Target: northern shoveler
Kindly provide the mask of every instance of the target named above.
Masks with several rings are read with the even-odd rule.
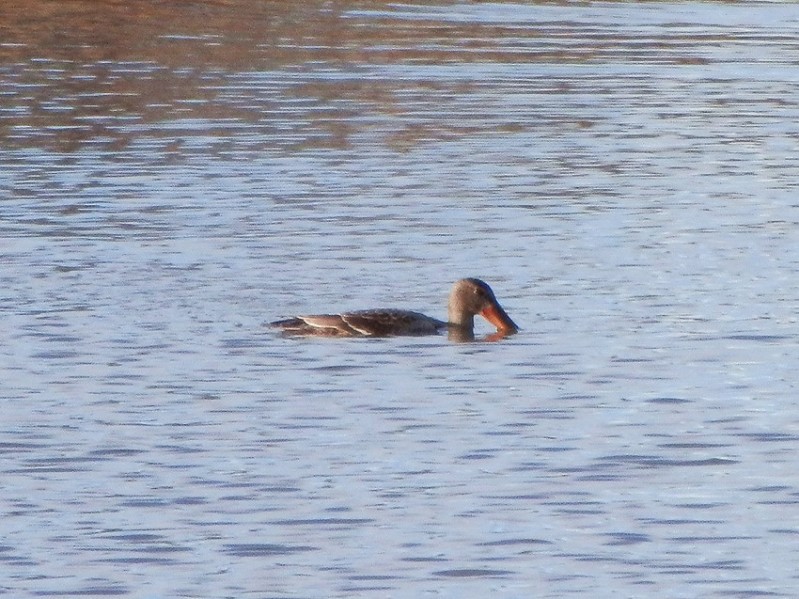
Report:
[[[377,337],[435,334],[446,330],[454,340],[474,340],[474,316],[478,314],[497,328],[497,333],[489,336],[487,340],[494,340],[518,332],[518,327],[499,304],[491,288],[480,279],[467,278],[455,282],[449,297],[447,322],[412,311],[391,309],[363,310],[344,313],[300,316],[270,323],[274,327],[280,328],[285,335],[304,336]]]

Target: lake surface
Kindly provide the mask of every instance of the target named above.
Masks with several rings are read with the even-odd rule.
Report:
[[[799,5],[764,3],[627,3],[137,2],[40,2],[0,4],[0,595],[265,598],[394,597],[795,597],[799,582],[799,434],[797,324],[799,257]],[[451,343],[444,337],[349,340],[283,339],[263,324],[292,314],[388,306],[420,310],[441,319],[451,282],[467,275],[486,279],[522,332],[498,343]]]

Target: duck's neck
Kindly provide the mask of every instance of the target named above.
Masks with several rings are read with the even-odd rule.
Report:
[[[456,306],[450,304],[448,308],[448,322],[450,325],[454,325],[466,331],[473,331],[474,327],[474,315],[461,310]]]

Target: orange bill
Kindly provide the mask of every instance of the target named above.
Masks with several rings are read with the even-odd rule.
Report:
[[[497,330],[509,333],[515,333],[520,329],[511,319],[501,306],[497,302],[489,305],[480,312],[480,315],[497,328]]]

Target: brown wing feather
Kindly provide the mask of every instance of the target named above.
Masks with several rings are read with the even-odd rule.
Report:
[[[271,325],[282,329],[284,334],[289,335],[308,335],[331,336],[351,336],[360,334],[346,324],[340,315],[307,315],[274,322]]]
[[[342,314],[341,318],[347,325],[362,335],[371,336],[414,335],[435,334],[445,323],[416,312],[400,310],[366,310]]]
[[[446,323],[426,316],[417,312],[398,310],[365,310],[341,314],[307,315],[270,323],[273,327],[281,328],[285,335],[345,336],[367,336],[380,337],[401,335],[425,335],[434,334],[446,327]]]

